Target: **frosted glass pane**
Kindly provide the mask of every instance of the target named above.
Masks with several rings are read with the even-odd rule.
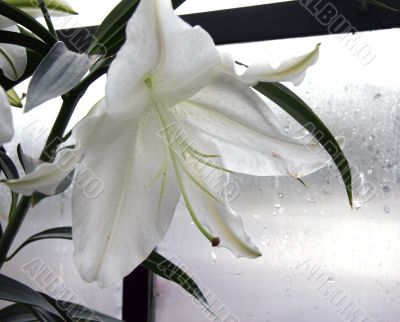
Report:
[[[400,321],[400,215],[398,211],[400,187],[399,147],[400,105],[400,78],[399,47],[400,29],[355,35],[375,51],[375,58],[368,63],[336,36],[330,36],[225,46],[221,48],[232,53],[237,60],[247,64],[279,54],[284,57],[309,50],[318,42],[322,43],[320,60],[307,74],[306,80],[294,90],[307,101],[336,135],[343,135],[346,139],[345,152],[353,168],[356,195],[355,210],[350,209],[342,182],[335,167],[331,166],[305,178],[306,188],[291,178],[258,178],[235,175],[231,178],[241,186],[241,193],[231,206],[243,217],[248,232],[262,251],[263,256],[256,260],[238,259],[225,249],[213,249],[192,224],[184,205],[178,208],[171,229],[159,248],[160,252],[179,264],[188,268],[203,289],[221,321],[329,322],[344,321]],[[157,278],[155,292],[156,322],[181,321],[213,321],[191,298],[170,282]],[[299,126],[281,111],[280,116],[285,123],[287,132],[296,133]]]
[[[74,265],[72,258],[73,249],[71,241],[59,240],[47,240],[33,243],[22,249],[18,255],[4,265],[1,272],[30,286],[34,289],[48,294],[58,299],[63,299],[89,307],[116,317],[121,317],[122,307],[122,282],[103,290],[93,284],[88,284],[81,279]],[[28,113],[22,114],[18,109],[13,109],[16,134],[12,142],[5,147],[13,160],[17,160],[16,149],[17,144],[21,143],[25,153],[37,158],[43,147],[51,125],[55,121],[61,102],[60,98],[48,102]],[[29,212],[15,241],[13,249],[35,233],[51,228],[71,225],[70,188],[64,193],[44,200]],[[100,97],[104,90],[105,78],[96,82],[94,86],[90,88],[79,104],[76,114],[73,119],[73,123],[83,116],[87,111]],[[2,184],[0,188],[0,220],[4,227],[6,222],[10,197],[8,189]],[[27,81],[16,88],[18,93],[26,92]],[[0,301],[0,308],[7,304]],[[24,171],[20,167],[20,174]]]

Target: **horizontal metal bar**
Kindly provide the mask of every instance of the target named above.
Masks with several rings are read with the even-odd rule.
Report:
[[[334,33],[375,30],[400,27],[400,14],[370,5],[364,13],[360,9],[360,5],[357,1],[345,0],[299,0],[263,5],[202,13],[183,15],[183,19],[192,25],[200,25],[210,33],[216,44],[226,44],[289,38],[322,35]],[[77,48],[81,51],[85,51],[97,27],[90,27],[58,31],[60,38],[73,48]],[[346,26],[350,26],[354,29],[349,30]],[[394,1],[386,1],[392,5]]]

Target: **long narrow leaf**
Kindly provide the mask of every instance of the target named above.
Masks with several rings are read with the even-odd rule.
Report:
[[[46,230],[36,234],[32,236],[23,242],[7,259],[8,260],[12,259],[19,251],[27,245],[33,242],[39,241],[45,239],[59,239],[72,240],[72,228],[70,227],[58,227],[60,228],[55,228]]]
[[[88,308],[78,304],[60,300],[56,300],[47,295],[42,294],[53,306],[57,307],[58,311],[65,318],[66,322],[73,321],[108,322],[120,322],[122,321],[99,312]]]
[[[7,179],[18,179],[19,177],[18,171],[13,162],[8,156],[5,152],[0,151],[0,171],[2,171]],[[18,199],[18,194],[14,192],[11,193],[12,199],[11,209],[15,209]]]
[[[264,83],[260,82],[254,87],[257,91],[264,95],[282,108],[313,135],[331,156],[340,172],[346,188],[346,190],[350,205],[352,206],[352,181],[351,170],[348,161],[343,152],[339,144],[326,126],[304,101],[289,89],[280,83]]]
[[[4,309],[0,310],[0,321],[5,322],[32,322],[37,321],[37,319],[33,313],[23,305],[18,303],[5,307]]]
[[[205,297],[200,288],[190,276],[180,268],[166,258],[154,251],[150,255],[141,265],[145,268],[160,276],[178,284],[203,304],[209,310],[209,306]],[[49,229],[34,235],[29,238],[17,248],[11,256],[6,259],[9,260],[13,257],[25,246],[33,242],[46,239],[61,239],[72,240],[72,227],[60,227],[58,228]]]
[[[33,18],[21,10],[12,5],[0,0],[0,9],[1,15],[23,26],[29,30],[37,36],[43,40],[50,46],[54,45],[56,41],[55,37],[44,27],[38,22]]]
[[[193,279],[189,275],[176,265],[161,255],[154,251],[150,255],[142,264],[142,266],[156,274],[164,278],[176,283],[186,290],[190,294],[198,300],[209,310],[209,305],[204,295],[199,287]]]
[[[0,299],[11,302],[24,304],[41,308],[59,317],[61,317],[55,308],[39,293],[35,291],[26,285],[19,282],[13,279],[2,274],[0,274]]]

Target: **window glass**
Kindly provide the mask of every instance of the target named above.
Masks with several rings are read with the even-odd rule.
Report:
[[[309,70],[305,80],[299,87],[290,87],[306,101],[336,135],[345,137],[344,149],[353,169],[355,198],[353,211],[349,206],[343,184],[335,167],[331,165],[304,179],[306,187],[289,177],[262,178],[233,175],[231,179],[241,185],[240,196],[232,204],[232,208],[243,217],[247,231],[261,249],[263,256],[257,260],[237,259],[227,249],[212,248],[192,223],[182,200],[167,236],[158,250],[192,274],[207,297],[214,311],[222,321],[334,322],[339,321],[400,321],[399,303],[400,299],[400,215],[398,210],[400,186],[399,149],[400,127],[400,64],[398,60],[400,53],[400,29],[357,34],[352,36],[325,36],[224,46],[219,49],[232,53],[236,59],[246,64],[272,57],[282,58],[306,52],[321,41],[321,54],[318,63]],[[179,321],[215,321],[205,311],[178,287],[163,279],[156,277],[155,298],[156,322]],[[285,131],[298,134],[299,125],[282,112],[278,112]],[[270,104],[277,112],[277,107]]]

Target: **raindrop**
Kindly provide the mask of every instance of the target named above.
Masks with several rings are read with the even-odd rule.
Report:
[[[357,210],[361,208],[362,204],[359,200],[354,200],[353,203],[354,210],[355,209]]]
[[[315,204],[316,202],[317,201],[313,198],[309,197],[308,199],[307,197],[307,202],[310,203]]]
[[[284,196],[284,194],[282,193],[278,193],[278,198],[282,199]]]
[[[216,252],[211,252],[212,261],[215,265],[217,257],[215,253]]]
[[[281,204],[279,203],[277,203],[273,206],[277,209],[280,209],[281,208]]]
[[[385,187],[384,185],[382,189],[384,193],[389,193],[390,192],[390,188],[389,187],[385,185]]]
[[[384,212],[388,214],[390,213],[391,209],[387,206],[384,207]]]

